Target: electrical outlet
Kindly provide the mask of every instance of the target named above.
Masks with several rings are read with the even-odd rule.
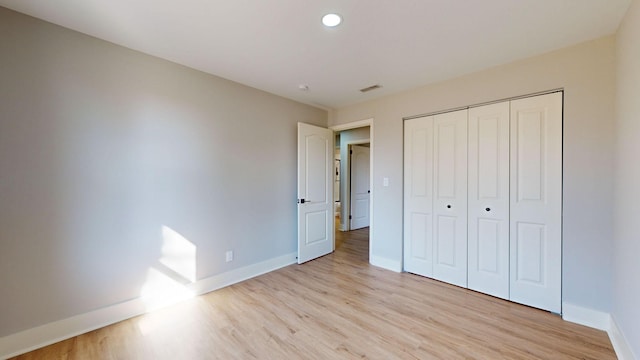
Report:
[[[226,254],[226,262],[229,262],[233,260],[233,251],[227,251]]]

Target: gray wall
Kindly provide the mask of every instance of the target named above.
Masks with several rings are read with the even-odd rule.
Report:
[[[614,224],[613,309],[612,316],[621,329],[637,359],[640,359],[640,162],[637,157],[640,152],[640,1],[634,0],[619,30],[617,41],[617,85],[616,162]]]
[[[196,246],[196,276],[200,279],[296,251],[296,121],[327,126],[327,112],[108,43],[0,8],[0,337],[39,325],[139,297],[149,269],[157,266],[163,247],[162,226],[170,227]],[[234,249],[235,260],[225,264],[225,252]]]
[[[563,301],[588,308],[609,312],[611,304],[612,219],[613,199],[612,190],[615,76],[615,38],[609,37],[531,58],[395,95],[337,110],[331,114],[330,123],[335,125],[374,117],[375,140],[374,151],[374,188],[372,192],[375,206],[373,217],[375,231],[371,240],[372,256],[386,259],[388,263],[400,263],[402,259],[402,185],[403,117],[443,110],[559,88],[565,88],[564,115],[564,130],[563,259]],[[390,179],[389,187],[382,187],[383,176]]]

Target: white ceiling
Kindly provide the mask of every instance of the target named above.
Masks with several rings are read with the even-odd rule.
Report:
[[[631,0],[179,0],[0,0],[0,5],[118,44],[295,100],[326,108],[337,108],[442,80],[604,36],[615,32]],[[333,29],[322,27],[320,19],[328,11],[343,15],[343,24]],[[382,85],[381,89],[363,95],[359,89],[376,84]],[[309,92],[298,90],[299,84],[308,84]]]

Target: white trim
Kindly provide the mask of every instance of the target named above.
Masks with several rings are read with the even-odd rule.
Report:
[[[367,139],[355,140],[350,141],[346,142],[346,145],[350,146],[353,145],[357,145],[368,144],[370,143],[370,139],[368,137]]]
[[[563,301],[562,306],[562,316],[563,320],[598,329],[606,331],[610,328],[610,317],[609,313],[599,311],[583,307],[569,303]]]
[[[0,359],[10,358],[66,339],[146,313],[146,306],[140,298],[134,299],[83,314],[60,320],[0,338]],[[288,254],[236,269],[224,273],[200,280],[188,287],[194,291],[196,295],[204,294],[278,269],[296,263],[296,253]]]
[[[621,360],[632,360],[636,359],[627,341],[617,325],[613,317],[608,313],[591,309],[568,303],[563,302],[562,307],[563,312],[562,315],[563,320],[594,328],[606,331],[607,332],[617,357]]]
[[[382,268],[399,273],[402,272],[402,266],[401,262],[394,260],[377,256],[370,255],[369,261],[371,265]]]
[[[369,122],[370,130],[370,171],[370,187],[371,191],[369,217],[370,215],[369,238],[369,259],[373,258],[373,251],[375,238],[373,234],[374,234],[374,200],[375,195],[374,186],[374,145],[374,119],[372,118],[365,121]],[[400,270],[401,272],[401,265]]]
[[[145,305],[139,298],[86,313],[78,315],[43,325],[0,338],[0,358],[6,359],[79,335],[145,313]]]
[[[284,267],[293,264],[297,263],[297,252],[288,254],[236,269],[217,275],[203,279],[194,284],[193,288],[198,295],[206,293],[253,278]]]
[[[442,110],[437,111],[433,112],[414,115],[403,117],[403,121],[424,117],[431,116],[451,112],[479,107],[493,104],[533,97],[543,95],[560,92],[564,92],[564,88],[551,89],[553,90],[536,92],[507,98],[480,103],[477,103],[472,105],[464,106]]]
[[[629,344],[617,325],[614,318],[610,317],[610,327],[608,333],[610,339],[615,351],[617,357],[621,360],[633,360],[638,358],[634,354]]]
[[[347,123],[343,124],[335,125],[328,128],[334,131],[334,132],[338,132],[342,131],[369,126],[373,126],[373,118],[368,118],[370,119],[366,119]]]

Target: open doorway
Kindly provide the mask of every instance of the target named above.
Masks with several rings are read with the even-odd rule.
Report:
[[[340,190],[334,192],[336,223],[336,249],[341,245],[341,241],[349,240],[358,241],[365,241],[371,253],[373,220],[372,216],[373,202],[372,186],[373,172],[373,118],[357,122],[331,127],[336,136],[335,163],[335,188]]]

